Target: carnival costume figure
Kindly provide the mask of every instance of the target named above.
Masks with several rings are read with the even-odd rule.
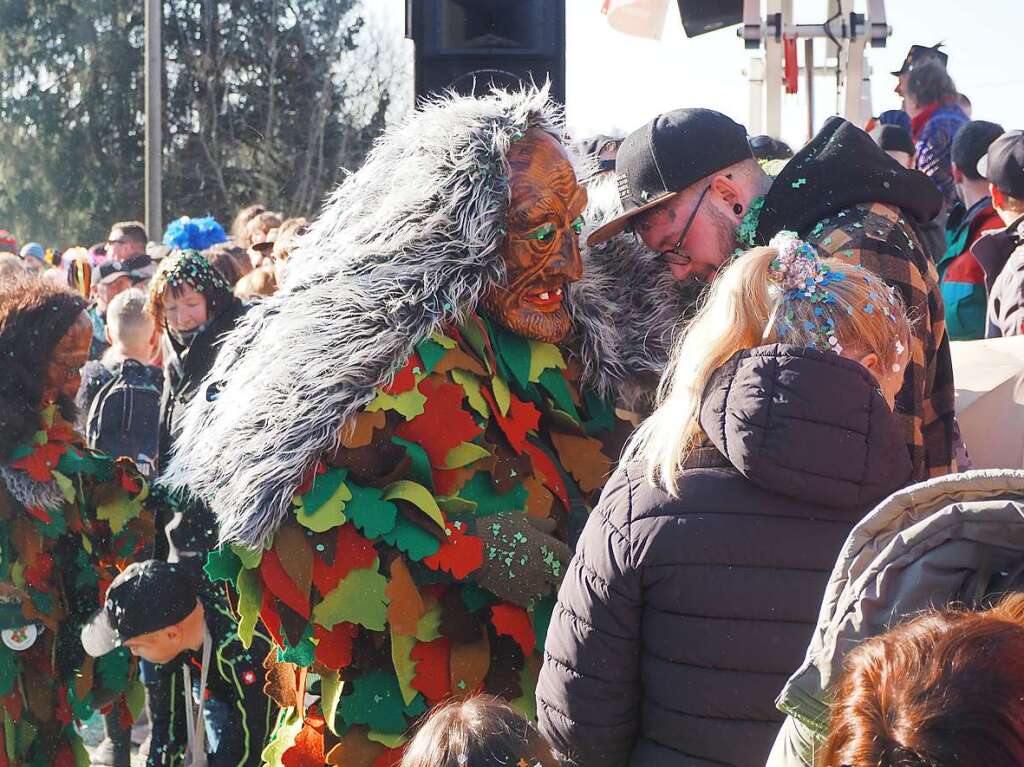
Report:
[[[562,143],[560,115],[543,90],[434,101],[382,136],[363,167],[340,186],[291,259],[283,292],[255,306],[226,341],[206,387],[189,409],[167,480],[204,498],[218,516],[223,544],[206,565],[209,576],[235,584],[243,632],[261,620],[279,645],[270,672],[270,688],[286,709],[264,757],[268,763],[382,766],[397,763],[410,726],[435,702],[483,691],[503,696],[529,715],[555,592],[577,537],[625,436],[605,398],[578,386],[577,362],[558,346],[571,332],[566,293],[582,272],[578,242],[587,198]]]
[[[73,403],[79,384],[79,369],[87,361],[92,331],[83,298],[36,278],[0,285],[0,640],[0,764],[37,767],[88,765],[89,759],[74,726],[98,709],[116,713],[127,727],[143,705],[142,687],[134,678],[134,664],[125,648],[97,661],[86,656],[78,637],[84,621],[102,605],[106,588],[123,567],[143,555],[153,536],[150,489],[131,463],[88,450],[73,429]]]

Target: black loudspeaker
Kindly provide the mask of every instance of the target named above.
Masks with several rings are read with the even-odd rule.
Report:
[[[550,78],[552,99],[565,104],[565,0],[406,0],[406,36],[415,41],[415,90],[417,98],[449,89],[467,95],[486,93],[492,85],[514,87],[531,80],[539,85]]]
[[[687,37],[692,37],[710,32],[724,27],[741,24],[743,16],[743,0],[677,0],[683,26]]]

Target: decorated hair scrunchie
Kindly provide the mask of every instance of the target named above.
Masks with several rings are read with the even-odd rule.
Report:
[[[784,230],[775,235],[768,246],[778,250],[778,255],[772,262],[769,269],[769,280],[782,293],[762,336],[766,339],[776,325],[779,337],[784,338],[792,329],[797,320],[791,304],[798,301],[808,301],[812,306],[809,317],[801,320],[805,330],[814,337],[812,348],[842,354],[843,348],[837,339],[835,322],[831,314],[831,307],[838,301],[829,286],[846,278],[846,273],[832,270],[820,259],[814,247],[800,239],[795,232]]]

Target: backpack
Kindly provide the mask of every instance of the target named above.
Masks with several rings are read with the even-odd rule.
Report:
[[[86,422],[86,439],[89,447],[102,451],[113,457],[127,456],[136,462],[141,473],[146,476],[151,475],[158,448],[162,381],[157,370],[134,360],[126,360],[112,371],[113,377],[101,387],[92,400]]]

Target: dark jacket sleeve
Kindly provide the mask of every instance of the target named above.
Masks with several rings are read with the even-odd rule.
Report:
[[[621,467],[609,482],[599,504],[589,518],[563,582],[546,639],[544,664],[538,682],[537,695],[539,727],[564,762],[587,767],[610,767],[627,764],[640,721],[641,574],[636,570],[630,541],[631,483],[627,471]]]
[[[263,763],[262,754],[276,710],[272,701],[263,691],[264,672],[261,661],[269,653],[270,645],[262,636],[257,635],[249,649],[243,647],[240,640],[232,640],[215,659],[217,676],[220,683],[217,694],[225,710],[225,718],[220,729],[220,737],[216,751],[209,758],[209,767],[256,767]]]

